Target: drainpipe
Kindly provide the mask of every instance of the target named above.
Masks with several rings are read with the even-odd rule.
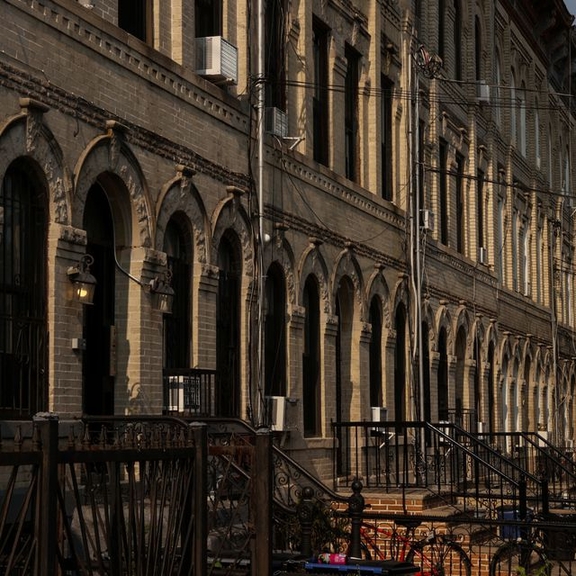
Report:
[[[257,274],[257,372],[256,424],[261,425],[265,424],[266,416],[264,393],[264,320],[263,316],[264,310],[264,260],[263,256],[264,242],[264,235],[263,231],[264,223],[263,181],[264,177],[264,109],[265,99],[264,46],[265,42],[264,33],[264,0],[257,0],[257,71],[256,94],[257,142],[257,152],[258,158],[257,173],[258,225],[257,235],[255,240],[257,261],[255,269]]]

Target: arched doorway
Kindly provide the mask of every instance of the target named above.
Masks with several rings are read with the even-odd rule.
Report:
[[[86,250],[94,259],[91,272],[97,280],[93,306],[84,306],[84,320],[83,335],[86,343],[83,358],[82,370],[83,376],[83,412],[88,415],[109,415],[114,413],[114,401],[116,366],[115,290],[115,266],[114,225],[109,201],[106,193],[100,184],[96,183],[89,190],[85,206],[83,226],[87,233],[87,245]]]
[[[370,364],[369,368],[370,384],[370,407],[381,407],[383,402],[382,383],[382,310],[381,303],[378,297],[374,297],[371,302],[369,314],[369,321],[371,325],[372,333],[370,342],[369,355]]]
[[[449,416],[448,374],[447,338],[447,334],[445,328],[441,328],[438,341],[438,351],[439,355],[437,376],[438,384],[438,417],[440,421],[447,421]]]
[[[394,374],[394,402],[395,414],[394,419],[398,422],[404,422],[406,418],[407,385],[406,354],[407,347],[406,344],[406,310],[404,304],[399,304],[396,311],[395,318],[396,342],[395,351]]]
[[[457,334],[455,351],[456,355],[455,388],[455,422],[460,426],[469,430],[469,424],[466,420],[465,415],[464,390],[464,385],[466,364],[466,333],[464,327],[461,326],[458,330]]]
[[[217,379],[216,410],[217,416],[228,417],[240,417],[240,284],[241,262],[237,239],[230,233],[222,237],[218,253],[219,279],[217,307],[216,313],[217,319],[216,349],[217,361]]]

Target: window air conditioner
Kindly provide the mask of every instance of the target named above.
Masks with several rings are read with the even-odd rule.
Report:
[[[490,103],[490,86],[483,80],[477,84],[477,99],[479,103]]]
[[[434,229],[434,213],[429,210],[422,210],[422,226],[423,230],[432,232]]]
[[[268,418],[270,425],[270,431],[284,431],[285,427],[286,397],[282,396],[268,396],[266,398],[267,402]]]
[[[281,138],[286,138],[288,134],[288,118],[286,112],[276,107],[267,107],[265,111],[265,127],[267,132]]]
[[[483,265],[487,265],[488,261],[487,249],[484,247],[479,247],[478,254],[478,262]]]
[[[221,83],[236,84],[238,75],[237,64],[237,48],[220,36],[209,36],[211,37],[196,38],[196,73],[216,83]]]

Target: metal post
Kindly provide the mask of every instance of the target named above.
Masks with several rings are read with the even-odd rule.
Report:
[[[314,491],[309,487],[304,487],[302,494],[302,499],[298,506],[298,515],[301,531],[301,547],[300,552],[304,557],[309,558],[312,556],[312,545],[311,538],[313,518],[313,510],[314,506],[312,500]]]
[[[254,560],[252,564],[252,576],[258,576],[271,574],[272,564],[271,550],[272,546],[272,492],[273,488],[272,473],[272,451],[271,434],[267,428],[256,431],[252,481],[252,513],[255,527]]]
[[[192,493],[189,499],[193,504],[194,523],[193,544],[193,563],[194,569],[193,574],[198,575],[207,574],[207,467],[208,453],[207,428],[205,424],[201,423],[193,423],[190,425],[193,435],[195,448],[194,461],[194,476],[192,484]]]
[[[39,429],[42,448],[42,460],[40,474],[40,484],[38,494],[38,520],[36,524],[36,536],[38,544],[37,551],[37,565],[39,572],[46,576],[52,576],[57,574],[57,540],[58,512],[56,495],[58,488],[58,416],[51,413],[44,413],[35,415],[34,420]]]
[[[352,485],[353,494],[349,497],[348,504],[348,510],[351,520],[350,551],[349,555],[354,558],[361,558],[361,528],[363,512],[365,505],[364,498],[361,493],[363,486],[359,480],[355,480]]]

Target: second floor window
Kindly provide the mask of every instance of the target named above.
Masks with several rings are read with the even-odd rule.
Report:
[[[314,71],[313,116],[313,135],[314,159],[321,164],[328,165],[328,54],[329,32],[327,28],[319,21],[315,20],[313,26],[313,49]]]
[[[382,76],[381,79],[381,151],[382,173],[382,197],[388,200],[392,200],[392,96],[393,84],[389,78]],[[420,170],[421,177],[423,168],[421,163]],[[420,208],[424,207],[421,201]],[[422,134],[422,128],[419,133]]]
[[[285,40],[284,28],[285,16],[284,0],[267,0],[266,4],[265,19],[265,69],[266,85],[265,98],[266,106],[278,108],[285,111],[286,107],[285,74]]]
[[[447,180],[447,165],[448,145],[446,141],[442,140],[441,139],[439,147],[439,166],[439,193],[440,215],[440,242],[446,245],[448,244],[448,203]]]
[[[153,38],[152,31],[152,0],[119,0],[118,5],[118,26],[130,34],[145,42],[151,43]]]
[[[345,126],[345,174],[348,179],[355,181],[358,179],[358,94],[359,72],[359,53],[351,47],[346,45],[345,55],[347,62],[347,66],[345,82],[345,116],[344,120]]]
[[[222,35],[222,4],[220,0],[195,0],[195,36],[199,38]]]
[[[464,157],[458,153],[456,159],[455,192],[456,220],[456,248],[459,253],[464,253],[465,245],[465,240],[466,220],[465,215],[464,192],[463,180],[464,174]]]

